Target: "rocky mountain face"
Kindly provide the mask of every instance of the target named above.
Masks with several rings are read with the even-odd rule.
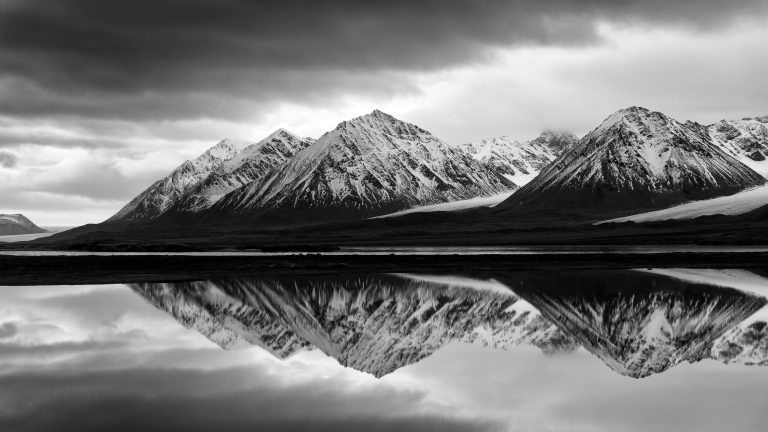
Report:
[[[577,208],[594,210],[655,208],[676,204],[686,201],[732,194],[747,188],[765,184],[765,179],[747,166],[722,150],[714,143],[705,127],[692,123],[683,124],[660,113],[637,107],[632,107],[615,113],[558,158],[529,183],[515,192],[511,197],[497,207],[501,212],[522,208]]]
[[[204,282],[131,284],[131,288],[189,328],[195,329],[223,348],[257,345],[282,358],[301,350],[316,348],[336,359],[343,365],[378,376],[382,376],[427,357],[451,340],[504,349],[520,344],[534,345],[549,353],[572,351],[578,347],[575,341],[542,317],[538,311],[512,293],[425,281],[405,275],[382,275],[361,277],[345,276],[304,279],[234,279]]]
[[[206,151],[195,159],[186,161],[164,178],[157,181],[131,201],[113,216],[106,221],[111,222],[120,222],[150,220],[157,218],[182,199],[187,193],[191,191],[202,181],[238,154],[245,148],[247,144],[225,139]]]
[[[528,183],[543,169],[558,157],[564,151],[576,143],[579,139],[573,134],[545,131],[540,136],[533,140],[521,143],[506,136],[495,138],[485,139],[467,144],[466,149],[471,155],[481,162],[490,167],[518,186],[522,186]]]
[[[512,285],[514,291],[539,309],[546,318],[596,356],[617,373],[636,378],[662,372],[681,362],[695,362],[712,357],[713,346],[720,345],[724,334],[765,306],[768,300],[759,296],[734,289],[692,284],[661,276],[605,272],[599,280],[577,275],[569,275],[566,281],[549,278],[534,284]],[[750,336],[741,333],[725,339],[732,340]],[[728,358],[727,349],[719,349],[721,359]],[[754,341],[741,346],[755,346]]]
[[[274,168],[280,166],[302,149],[306,148],[315,141],[310,138],[301,138],[284,129],[280,129],[259,142],[247,147],[235,156],[225,162],[188,192],[184,194],[168,213],[197,213],[209,208],[226,194],[240,187],[262,178]]]
[[[259,346],[279,358],[285,358],[300,350],[310,348],[309,342],[299,337],[281,322],[272,318],[272,314],[254,308],[242,300],[224,291],[220,283],[208,281],[198,281],[183,283],[142,283],[129,285],[134,291],[142,296],[159,309],[167,312],[183,325],[198,332],[222,348],[229,350]],[[230,282],[235,285],[241,284],[240,280]]]
[[[223,140],[197,158],[183,163],[168,176],[156,182],[108,220],[108,222],[153,220],[161,216],[172,217],[188,214],[197,214],[206,210],[228,193],[262,177],[275,167],[283,164],[300,150],[309,146],[314,140],[307,138],[301,138],[284,129],[280,129],[257,143],[249,145],[231,140]]]
[[[738,364],[768,366],[768,309],[765,308],[727,332],[713,344],[710,355],[714,359],[729,364]]]
[[[446,144],[425,130],[377,110],[370,114],[343,122],[305,149],[299,152],[285,164],[264,177],[228,194],[211,208],[212,215],[277,215],[282,219],[289,215],[311,218],[331,217],[335,220],[375,216],[412,207],[498,194],[515,188],[514,183],[459,148]]]
[[[12,235],[27,234],[42,233],[47,231],[36,225],[22,214],[0,214],[0,235]]]
[[[739,120],[723,120],[708,127],[708,131],[714,142],[728,154],[732,156],[762,175],[768,179],[768,115],[763,117],[747,118]]]

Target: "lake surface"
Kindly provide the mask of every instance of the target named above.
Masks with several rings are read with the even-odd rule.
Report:
[[[0,431],[94,430],[297,430],[450,431],[454,430],[595,431],[761,431],[768,420],[768,367],[768,270],[646,269],[500,272],[479,278],[462,275],[400,273],[218,279],[169,283],[154,282],[107,285],[0,287]]]
[[[363,247],[343,247],[336,251],[314,252],[291,251],[265,252],[255,250],[194,252],[107,252],[44,250],[0,250],[0,255],[27,256],[196,256],[296,256],[310,254],[329,256],[377,256],[390,255],[423,256],[456,255],[474,256],[479,255],[578,255],[601,254],[634,254],[641,255],[683,253],[759,253],[768,252],[768,247],[760,246],[715,246],[679,245],[622,246],[468,246],[448,247],[444,246],[428,247],[401,246]]]

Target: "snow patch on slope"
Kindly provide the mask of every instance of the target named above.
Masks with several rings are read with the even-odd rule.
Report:
[[[720,215],[726,215],[731,216],[744,214],[757,209],[768,204],[768,184],[760,187],[750,189],[733,195],[685,203],[665,209],[628,216],[599,222],[595,225],[610,223],[636,222],[636,223],[667,220],[691,219],[703,216]]]
[[[636,269],[636,271],[666,276],[680,280],[693,283],[703,284],[735,289],[768,298],[768,278],[763,277],[747,270],[735,269],[697,269],[675,268],[658,268],[656,269]]]
[[[514,295],[510,288],[494,279],[486,279],[488,280],[470,278],[461,276],[447,275],[427,275],[403,273],[393,273],[391,275],[414,281],[439,284],[448,287],[468,288],[477,290],[488,291],[506,295]]]
[[[414,213],[440,212],[457,211],[465,210],[473,208],[486,207],[494,207],[510,196],[513,192],[507,192],[486,197],[480,197],[463,200],[454,201],[438,204],[416,207],[409,209],[384,215],[372,217],[371,219],[398,217]]]

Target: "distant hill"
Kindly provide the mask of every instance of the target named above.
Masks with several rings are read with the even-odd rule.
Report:
[[[47,231],[39,227],[22,214],[0,214],[0,235],[13,235],[26,234],[43,233]]]

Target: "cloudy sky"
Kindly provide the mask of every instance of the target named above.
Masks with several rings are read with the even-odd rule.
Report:
[[[765,84],[768,4],[767,0],[384,0],[209,0],[0,0],[0,213],[23,213],[41,225],[72,225],[102,221],[157,178],[226,137],[256,141],[280,127],[315,138],[343,120],[380,109],[425,128],[447,141],[458,143],[501,134],[529,140],[544,128],[567,129],[582,135],[619,107],[640,105],[699,122],[768,114],[768,88]]]

